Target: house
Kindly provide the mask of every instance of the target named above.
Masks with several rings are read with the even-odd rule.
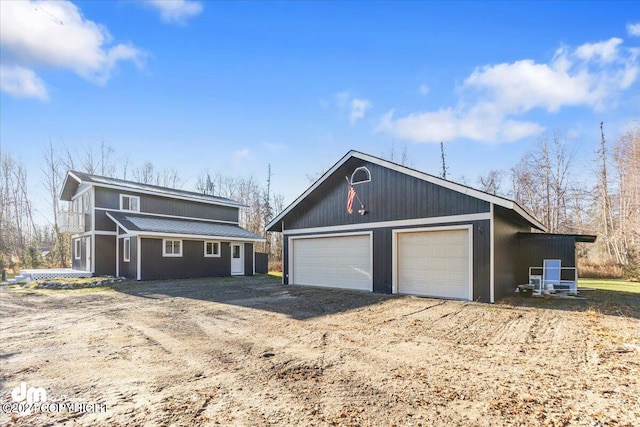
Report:
[[[424,173],[365,153],[350,151],[268,224],[267,231],[283,232],[283,283],[356,289],[384,293],[395,293],[491,302],[513,293],[518,284],[528,283],[529,266],[543,266],[543,258],[558,258],[572,273],[576,264],[575,241],[594,241],[594,236],[548,234],[544,225],[513,201]]]
[[[115,275],[140,280],[205,277],[239,275],[251,275],[255,273],[254,244],[265,239],[239,226],[239,212],[243,205],[230,199],[73,171],[69,171],[63,184],[60,199],[68,202],[68,210],[59,214],[60,231],[71,233],[73,269],[91,272],[96,275]]]

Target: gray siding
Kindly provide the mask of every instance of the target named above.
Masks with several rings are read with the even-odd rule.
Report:
[[[494,296],[496,301],[506,296],[512,295],[517,285],[527,283],[519,281],[520,268],[518,261],[520,247],[517,232],[527,232],[531,229],[527,224],[517,220],[512,213],[503,208],[496,206],[494,213],[494,286],[495,292]]]
[[[401,220],[489,212],[490,206],[488,202],[439,186],[381,166],[353,158],[348,161],[311,193],[297,206],[283,218],[285,230],[397,220]],[[356,185],[355,189],[367,212],[364,216],[358,215],[359,204],[356,198],[354,205],[354,213],[349,215],[346,210],[346,206],[348,186],[345,179],[358,166],[366,166],[371,174],[371,182]]]
[[[253,276],[253,258],[254,244],[252,243],[244,243],[244,276]]]
[[[142,238],[141,259],[142,280],[172,279],[183,278],[216,277],[230,276],[231,272],[230,266],[231,258],[230,244],[226,242],[221,242],[221,257],[204,257],[204,240],[183,240],[183,257],[162,257],[162,239],[148,238]],[[251,273],[253,268],[251,260]]]
[[[255,262],[256,264],[255,269],[257,274],[267,274],[268,272],[268,268],[269,262],[267,253],[263,253],[257,252],[255,254]]]
[[[429,225],[431,227],[472,224],[473,229],[473,279],[473,300],[490,302],[490,220],[482,220],[483,221],[461,222]],[[429,228],[422,225],[413,227],[377,228],[373,229],[373,292],[392,294],[392,282],[393,254],[392,250],[393,230],[416,228]],[[288,239],[289,235],[285,235],[283,251],[283,271],[284,283],[288,284],[288,250]],[[319,235],[327,233],[313,233],[313,235]],[[357,230],[361,231],[371,231],[369,230]],[[294,236],[301,236],[305,234],[297,235]]]
[[[96,235],[95,240],[95,273],[97,275],[108,275],[113,276],[115,275],[116,247],[116,236]]]
[[[239,218],[239,209],[234,207],[221,206],[178,199],[174,199],[167,197],[162,197],[126,191],[121,191],[102,188],[96,188],[95,202],[96,207],[114,210],[119,210],[120,204],[120,194],[126,194],[140,197],[140,210],[144,213],[153,213],[167,215],[237,222]]]
[[[116,224],[111,219],[107,217],[106,212],[102,210],[95,210],[95,229],[101,231],[116,231]]]
[[[131,279],[137,279],[137,247],[138,241],[136,237],[130,237],[130,261],[125,263],[123,254],[124,254],[123,248],[124,242],[124,238],[119,238],[118,243],[119,275]]]
[[[86,247],[86,240],[91,238],[87,236],[88,237],[84,237],[76,238],[72,239],[72,268],[77,270],[81,270],[86,271],[86,262],[87,258]],[[80,258],[76,259],[75,246],[77,240],[80,240]]]

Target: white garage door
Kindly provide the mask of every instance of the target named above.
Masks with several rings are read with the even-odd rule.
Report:
[[[310,285],[343,288],[372,291],[372,270],[370,248],[370,234],[365,235],[358,235],[292,239],[290,247],[292,251],[292,276],[289,283],[301,285]]]
[[[397,233],[397,289],[398,293],[461,299],[471,299],[470,290],[470,263],[469,230],[465,229],[453,230],[409,232]]]

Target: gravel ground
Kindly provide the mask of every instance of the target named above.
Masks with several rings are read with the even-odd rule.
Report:
[[[516,297],[494,305],[280,285],[278,279],[264,277],[128,283],[108,289],[50,290],[0,289],[0,392],[2,425],[143,426],[235,425],[240,426],[392,426],[607,425],[640,426],[640,295],[592,292],[587,301],[551,301]],[[11,391],[21,383],[46,389],[48,402],[87,404],[88,413],[69,407],[26,415],[13,413]]]

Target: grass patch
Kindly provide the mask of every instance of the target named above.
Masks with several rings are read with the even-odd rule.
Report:
[[[636,293],[640,294],[640,283],[627,281],[619,279],[602,279],[580,278],[578,282],[578,288],[589,288],[601,290],[623,292]]]
[[[268,275],[274,277],[282,278],[283,274],[282,272],[274,271],[270,271],[269,270]]]

